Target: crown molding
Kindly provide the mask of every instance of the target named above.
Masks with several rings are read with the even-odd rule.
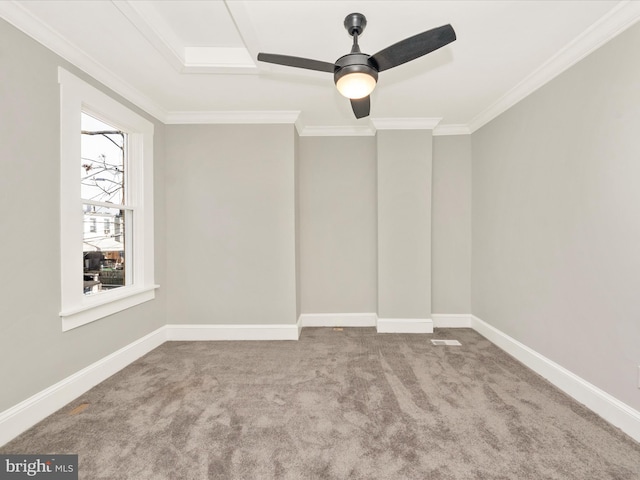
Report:
[[[377,121],[372,121],[370,126],[311,126],[297,125],[298,131],[300,136],[375,136],[378,129],[400,129],[404,130],[421,129],[433,129],[433,136],[469,135],[471,132],[468,125],[462,124],[450,124],[438,125],[434,128],[432,122],[426,122],[423,120],[439,120],[437,119],[407,119],[409,118],[397,119],[387,118],[381,123],[382,127],[375,128],[380,123]]]
[[[640,1],[632,0],[624,0],[573,40],[494,103],[472,119],[469,125],[470,133],[474,132],[522,100],[604,44],[640,20]]]
[[[427,118],[429,117],[422,118],[418,117],[416,118],[371,118],[371,123],[375,128],[377,130],[414,130],[418,129],[433,130],[438,125],[442,118]]]
[[[33,15],[16,0],[10,1],[0,1],[0,16],[17,28],[76,67],[85,72],[115,92],[160,121],[165,121],[166,111],[149,98],[123,80],[115,74]]]
[[[184,65],[180,72],[185,73],[201,73],[242,74],[254,74],[258,73],[258,69],[252,59],[246,48],[242,47],[184,47]]]
[[[378,129],[412,130],[419,129],[433,129],[440,119],[436,118],[398,118],[372,119],[368,126],[341,125],[305,125],[300,111],[173,111],[165,113],[163,121],[166,124],[294,124],[300,137],[329,136],[375,136]],[[463,135],[470,134],[469,126],[461,124],[438,125],[432,135],[444,136],[449,135]],[[381,126],[376,128],[376,124]]]
[[[301,126],[303,127],[298,129],[300,136],[375,136],[376,132],[375,128],[364,126]]]
[[[471,131],[468,124],[439,124],[434,128],[433,132],[433,136],[445,136],[466,135],[470,135]]]
[[[294,124],[298,125],[298,120],[300,115],[300,111],[196,111],[173,111],[166,114],[164,123],[169,124]]]

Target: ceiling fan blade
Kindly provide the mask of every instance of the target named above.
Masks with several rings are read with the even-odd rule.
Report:
[[[332,63],[298,57],[277,54],[259,53],[257,59],[260,61],[282,65],[319,71],[334,73],[336,66]]]
[[[368,116],[370,112],[370,96],[367,96],[360,99],[352,99],[350,100],[352,108],[356,118],[362,118]]]
[[[389,69],[413,60],[438,49],[456,40],[456,34],[450,23],[410,37],[388,47],[378,52],[370,57],[375,63],[379,72]]]

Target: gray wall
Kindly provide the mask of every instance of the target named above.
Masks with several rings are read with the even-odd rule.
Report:
[[[640,160],[640,64],[632,47],[640,44],[640,25],[635,25],[472,135],[473,189],[472,313],[639,411],[638,368],[640,364]]]
[[[302,312],[301,285],[301,273],[300,234],[300,152],[300,138],[296,130],[294,137],[294,171],[295,193],[295,256],[296,268],[295,272],[296,280],[296,319],[298,319]]]
[[[434,136],[433,141],[432,221],[432,313],[467,314],[471,312],[471,179],[471,135],[458,135],[456,136]]]
[[[296,324],[295,171],[295,133],[293,125],[176,125],[166,127],[167,176],[168,322],[192,324]]]
[[[376,312],[377,293],[376,160],[376,146],[374,137],[300,137],[300,150],[300,268],[302,313],[349,313]]]
[[[299,224],[301,232],[301,283],[302,313],[348,313],[377,311],[377,178],[376,171],[377,139],[373,137],[301,137],[300,142],[300,209]],[[470,313],[471,217],[471,146],[470,135],[433,137],[432,236],[432,312],[437,313]],[[412,151],[406,143],[397,150],[405,153]],[[429,151],[428,146],[421,145],[417,152]],[[400,164],[392,159],[391,164]]]
[[[57,67],[62,66],[105,92],[109,91],[45,48],[0,19],[0,163],[2,170],[0,177],[0,199],[4,207],[0,220],[0,230],[2,238],[2,266],[4,274],[0,278],[0,412],[61,380],[165,324],[165,307],[164,288],[157,290],[155,300],[63,333],[59,316],[60,307],[59,180],[59,86],[57,80]],[[164,126],[155,121],[155,268],[156,280],[163,288],[165,278],[164,205]],[[114,94],[110,95],[149,119],[153,120]]]
[[[378,276],[378,317],[396,319],[402,318],[419,319],[431,319],[431,242],[432,132],[428,130],[383,130],[377,132]]]

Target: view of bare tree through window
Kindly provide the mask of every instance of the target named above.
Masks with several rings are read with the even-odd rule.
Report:
[[[128,219],[128,211],[124,208],[126,204],[125,189],[126,133],[83,112],[81,123],[81,195],[83,203],[84,220],[83,257],[84,294],[91,294],[125,285],[125,246],[126,240],[125,229]]]

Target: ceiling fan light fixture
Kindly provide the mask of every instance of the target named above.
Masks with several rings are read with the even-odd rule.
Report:
[[[375,88],[378,75],[375,69],[365,63],[367,56],[360,54],[355,55],[347,55],[338,60],[337,64],[340,68],[334,73],[334,81],[339,92],[344,96],[350,99],[360,99],[368,96]],[[344,65],[339,65],[344,61],[355,61],[359,63]]]
[[[359,72],[355,72],[344,75],[336,81],[336,86],[339,92],[344,96],[350,99],[359,99],[368,96],[374,89],[376,85],[376,79],[367,73]]]
[[[377,52],[373,55],[362,53],[358,43],[358,39],[365,29],[367,22],[365,16],[359,12],[347,15],[344,21],[344,26],[349,35],[353,37],[351,52],[339,58],[333,63],[305,58],[278,54],[258,53],[257,60],[264,62],[330,73],[334,73],[334,81],[339,92],[349,99],[356,119],[364,118],[370,114],[370,94],[375,88],[379,73],[416,59],[436,50],[456,40],[456,35],[452,26],[448,24],[411,36]]]

